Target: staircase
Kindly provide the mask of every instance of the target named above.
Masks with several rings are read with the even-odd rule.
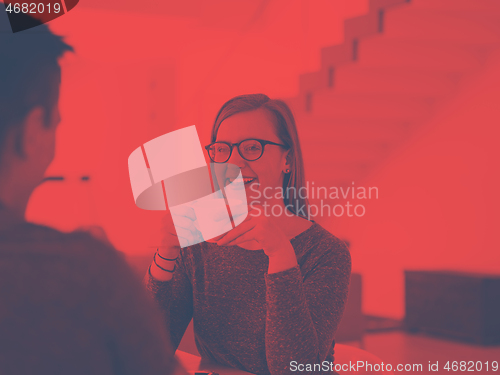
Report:
[[[500,0],[371,0],[368,14],[345,21],[345,43],[321,49],[321,67],[319,71],[300,75],[300,95],[286,100],[295,114],[303,149],[307,178],[318,186],[352,186],[353,181],[357,186],[420,126],[434,115],[443,103],[453,97],[463,81],[480,70],[493,50],[500,47]]]

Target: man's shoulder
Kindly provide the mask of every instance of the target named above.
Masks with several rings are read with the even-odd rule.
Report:
[[[9,228],[9,231],[0,231],[0,247],[2,252],[8,252],[10,249],[18,254],[29,253],[36,255],[55,256],[57,255],[72,258],[98,258],[112,257],[116,256],[117,251],[109,244],[97,239],[88,232],[81,230],[66,233],[50,227],[31,223],[21,223],[13,227]]]
[[[50,283],[54,281],[67,283],[84,294],[91,290],[94,294],[109,295],[115,295],[121,284],[126,288],[134,288],[135,284],[140,284],[127,263],[124,254],[116,250],[113,246],[102,241],[85,231],[77,231],[66,233],[40,225],[25,223],[11,230],[8,234],[0,233],[0,272],[5,271],[6,275],[0,278],[8,277],[12,280],[23,280],[27,283]]]

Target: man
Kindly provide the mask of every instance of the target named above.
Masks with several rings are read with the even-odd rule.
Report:
[[[164,374],[183,373],[172,354],[162,321],[151,300],[122,257],[116,250],[84,233],[64,234],[50,228],[27,223],[23,219],[28,200],[35,187],[42,182],[45,171],[54,157],[55,135],[60,118],[58,108],[59,87],[61,76],[58,58],[73,49],[44,25],[15,34],[9,31],[6,14],[0,14],[0,374]]]

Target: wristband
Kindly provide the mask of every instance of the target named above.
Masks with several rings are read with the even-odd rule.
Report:
[[[155,253],[154,258],[154,260],[153,260],[156,266],[162,270],[167,272],[172,273],[174,272],[176,268],[176,264],[174,264],[174,268],[171,270],[166,269],[160,266],[156,261],[156,257],[157,253]]]
[[[157,253],[160,258],[167,261],[176,261],[178,259],[179,255],[176,258],[172,259],[165,258],[159,254],[159,248],[158,248],[156,253]]]

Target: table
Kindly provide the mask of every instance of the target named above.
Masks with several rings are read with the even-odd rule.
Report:
[[[406,328],[411,331],[421,331],[485,345],[500,343],[500,275],[444,270],[406,270],[405,274],[406,314],[405,320]]]
[[[192,374],[196,371],[210,371],[218,373],[221,375],[250,375],[250,373],[236,369],[227,367],[217,364],[202,361],[201,357],[192,354],[177,350],[175,355],[178,360],[187,371]],[[335,363],[347,364],[351,362],[355,362],[360,361],[369,363],[373,365],[384,363],[381,359],[370,353],[361,349],[341,344],[335,344]],[[365,375],[378,374],[378,372],[367,371],[363,369],[356,372],[356,375]],[[394,375],[393,371],[384,370],[383,374],[390,375]],[[353,372],[340,371],[338,374],[352,374]]]
[[[215,372],[221,375],[251,375],[251,373],[217,364],[205,361],[201,357],[178,350],[175,353],[175,357],[188,372],[192,374],[194,371],[198,371]]]

